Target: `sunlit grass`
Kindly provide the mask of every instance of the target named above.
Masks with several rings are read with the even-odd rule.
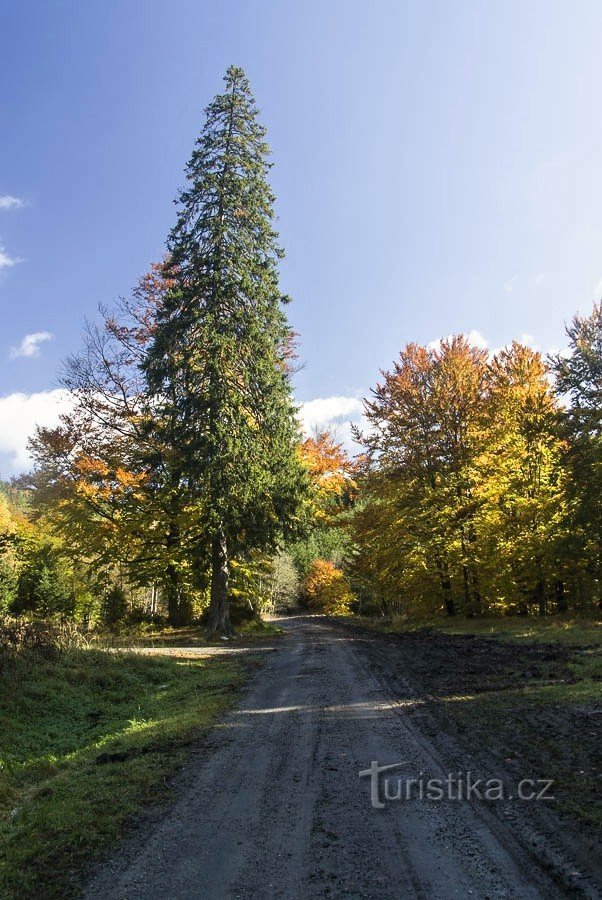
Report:
[[[209,640],[205,629],[200,624],[178,627],[143,624],[137,627],[126,628],[115,633],[99,633],[92,639],[96,647],[103,648],[123,649],[133,647],[201,647],[212,646],[222,641],[219,637]],[[270,622],[256,617],[237,626],[235,640],[246,641],[272,637],[282,634],[282,629]]]
[[[166,798],[168,791],[165,780],[185,757],[186,749],[233,701],[250,663],[236,659],[174,659],[88,650],[73,652],[53,661],[25,655],[0,676],[0,897],[21,898],[26,896],[67,897],[77,893],[77,872],[122,834],[127,822],[145,804]]]
[[[446,634],[473,634],[481,636],[516,641],[559,642],[565,644],[588,645],[602,645],[602,619],[561,616],[533,617],[506,616],[477,618],[445,617],[418,619],[402,616],[395,616],[390,620],[365,620],[386,633],[400,633],[417,631],[428,627]]]

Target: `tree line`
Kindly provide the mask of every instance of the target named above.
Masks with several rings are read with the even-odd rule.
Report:
[[[567,330],[569,344],[566,351],[551,358],[516,342],[493,355],[474,347],[461,335],[442,341],[437,349],[408,344],[366,403],[367,430],[359,437],[366,446],[368,457],[362,482],[363,498],[351,524],[356,551],[353,565],[361,594],[385,606],[401,601],[406,611],[428,615],[440,610],[472,616],[498,612],[524,614],[586,610],[600,604],[602,452],[602,304],[596,304],[590,316],[576,316]]]
[[[410,614],[545,613],[590,607],[600,601],[602,312],[598,304],[590,317],[576,317],[569,327],[569,352],[550,360],[517,342],[491,356],[457,335],[432,348],[409,344],[366,402],[366,428],[355,435],[361,451],[355,458],[327,431],[302,439],[292,393],[297,339],[288,322],[277,270],[283,255],[274,226],[274,198],[268,183],[269,151],[248,82],[241,68],[229,67],[224,89],[206,108],[205,123],[189,161],[164,259],[151,267],[129,296],[102,310],[99,321],[87,325],[81,350],[66,361],[62,381],[73,401],[56,429],[39,428],[31,443],[34,472],[0,492],[0,613],[65,617],[112,625],[127,616],[166,616],[174,626],[202,618],[211,632],[231,633],[231,615],[254,614],[269,606],[305,602],[310,609],[332,613],[405,611]]]

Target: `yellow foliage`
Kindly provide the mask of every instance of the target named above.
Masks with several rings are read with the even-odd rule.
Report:
[[[101,460],[93,458],[85,454],[81,454],[78,458],[75,465],[76,470],[83,476],[103,478],[107,476],[109,472],[109,468],[105,462]]]
[[[317,520],[327,520],[349,505],[357,493],[357,485],[354,479],[355,467],[342,445],[336,442],[330,432],[322,432],[313,437],[308,438],[301,444],[300,451],[301,457],[309,475],[312,513]]]
[[[334,566],[331,562],[321,559],[316,559],[312,564],[311,568],[303,583],[303,592],[307,598],[309,608],[316,612],[335,615],[344,615],[350,613],[350,607],[354,599],[347,580],[342,570]]]

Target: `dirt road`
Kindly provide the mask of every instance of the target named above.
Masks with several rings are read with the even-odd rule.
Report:
[[[420,727],[420,718],[407,712],[416,705],[416,691],[395,668],[395,647],[376,636],[333,624],[324,619],[299,617],[281,621],[287,633],[251,682],[239,706],[196,752],[177,786],[177,801],[160,821],[146,825],[89,884],[87,898],[306,898],[323,897],[526,898],[576,896],[600,897],[592,877],[558,834],[550,841],[554,826],[551,807],[534,812],[535,802],[443,799],[418,799],[419,784],[436,778],[445,784],[453,760],[455,776],[459,757],[445,740],[441,744]],[[378,777],[376,801],[385,808],[373,807],[373,778],[358,776],[375,761],[380,765],[403,764]],[[384,777],[388,777],[390,796],[395,796],[398,779],[416,778],[410,799],[384,799]],[[491,769],[484,776],[504,778],[504,774]]]

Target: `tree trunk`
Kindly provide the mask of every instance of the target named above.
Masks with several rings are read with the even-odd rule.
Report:
[[[482,615],[483,607],[479,584],[479,578],[476,572],[472,570],[471,574],[473,609],[474,615],[478,616]]]
[[[190,624],[192,613],[191,604],[184,595],[177,568],[171,563],[166,566],[165,577],[165,585],[168,610],[168,621],[171,626],[177,627]],[[177,523],[171,520],[166,542],[166,550],[170,553],[178,546],[180,539],[180,533]]]
[[[447,616],[455,616],[456,611],[455,608],[455,604],[453,598],[450,593],[446,592],[444,599],[444,603]]]
[[[557,612],[562,613],[566,612],[568,610],[568,606],[564,581],[558,579],[555,583],[555,592],[557,607]]]
[[[177,571],[174,566],[169,565],[166,570],[166,594],[168,610],[168,621],[171,626],[176,627],[180,627],[190,624],[192,614],[191,605],[183,593]]]
[[[228,635],[232,635],[232,629],[230,619],[228,590],[229,586],[229,567],[227,541],[222,527],[220,527],[213,539],[212,548],[211,590],[208,623],[208,629],[210,633],[218,633]]]
[[[540,579],[535,586],[533,599],[537,603],[538,611],[540,616],[547,616],[547,606],[544,580]]]
[[[470,589],[470,582],[468,568],[466,564],[462,564],[464,595],[464,615],[470,616],[472,612]]]
[[[168,614],[168,622],[172,627],[176,627],[180,625],[179,616],[179,594],[178,587],[170,571],[167,571],[166,587]]]
[[[456,611],[454,601],[452,594],[451,583],[446,564],[438,558],[436,564],[438,570],[442,593],[442,597],[447,616],[454,616]]]

